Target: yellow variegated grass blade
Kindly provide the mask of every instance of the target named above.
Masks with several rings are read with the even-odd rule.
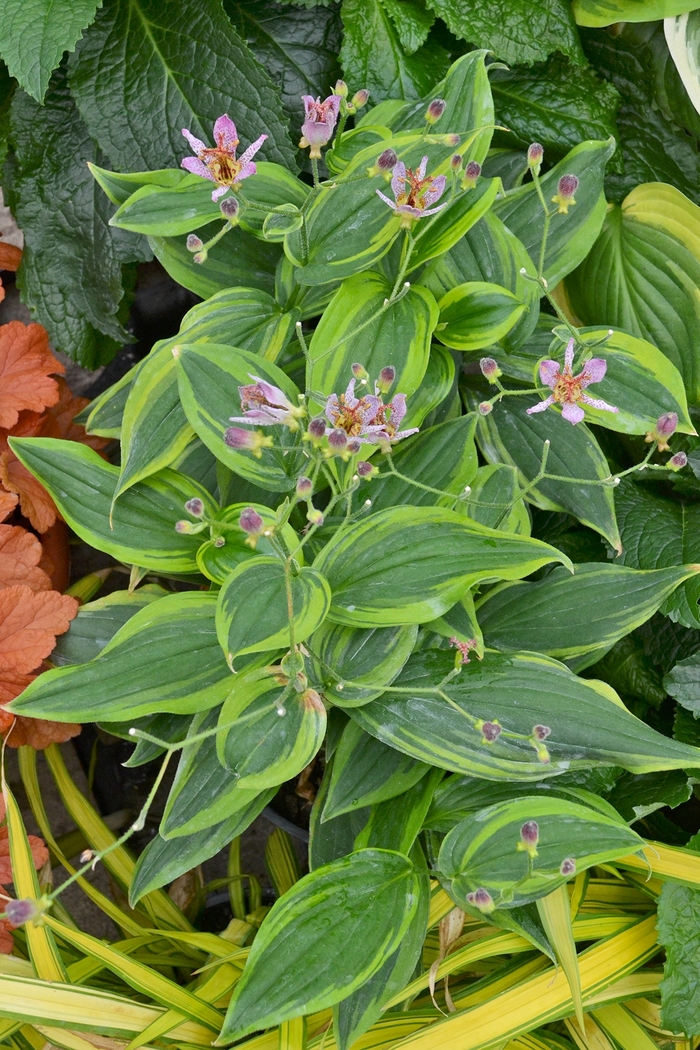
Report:
[[[307,1026],[305,1017],[299,1017],[280,1024],[278,1050],[306,1050],[307,1043],[306,1039],[307,1035]]]
[[[37,900],[42,896],[30,847],[19,808],[7,784],[3,781],[3,793],[5,804],[14,886],[17,897]],[[62,982],[67,980],[65,969],[53,936],[44,926],[30,922],[24,926],[30,958],[38,976],[49,981]]]
[[[265,864],[278,896],[281,896],[301,878],[301,870],[291,837],[288,833],[280,828],[275,828],[268,838],[265,850]]]
[[[583,1037],[577,1023],[570,1018],[565,1019],[565,1024],[571,1038],[578,1050],[617,1050],[590,1014],[585,1014],[584,1019],[584,1030]]]
[[[428,924],[428,929],[430,929],[439,923],[455,906],[454,902],[436,881],[431,884],[431,897]]]
[[[537,908],[546,934],[555,952],[558,961],[565,973],[571,993],[576,1017],[583,1031],[583,1014],[581,981],[578,960],[571,919],[571,904],[566,884],[563,884],[551,893],[537,900]]]
[[[593,1011],[593,1016],[596,1022],[615,1042],[623,1050],[658,1050],[657,1044],[633,1016],[621,1004],[613,1004]]]
[[[634,854],[615,861],[616,866],[636,872],[655,876],[660,879],[679,882],[692,887],[700,887],[700,854],[692,851],[651,841],[643,851],[643,858]]]

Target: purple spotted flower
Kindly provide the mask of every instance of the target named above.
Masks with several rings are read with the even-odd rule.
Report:
[[[447,181],[445,175],[433,176],[426,176],[428,157],[424,156],[418,169],[413,170],[406,167],[403,161],[398,161],[393,169],[391,185],[395,200],[393,202],[378,189],[377,193],[384,202],[401,216],[401,225],[408,230],[416,220],[436,213],[446,206],[446,203],[432,208],[443,194]]]
[[[301,148],[310,147],[310,157],[316,159],[321,157],[320,147],[328,143],[333,134],[338,117],[340,104],[342,100],[340,95],[334,93],[321,102],[320,97],[315,99],[309,95],[302,96],[305,108],[305,119],[302,125],[302,139],[300,143]]]
[[[280,389],[261,378],[251,375],[254,383],[239,387],[243,415],[239,417],[230,417],[230,421],[236,423],[249,423],[261,425],[285,425],[292,430],[298,429],[298,419],[305,414],[305,410],[299,406],[293,405]]]
[[[268,135],[262,134],[237,160],[236,149],[239,143],[236,126],[226,113],[217,119],[213,129],[216,146],[212,148],[190,133],[189,129],[182,129],[182,134],[188,141],[196,157],[185,157],[181,162],[181,166],[191,173],[198,175],[216,183],[217,187],[212,193],[212,200],[216,201],[231,188],[236,189],[242,180],[256,173],[256,166],[251,160],[261,147]]]
[[[543,401],[528,409],[527,414],[540,413],[555,403],[561,404],[563,417],[572,424],[577,424],[585,417],[581,402],[597,409],[617,413],[619,408],[608,404],[603,400],[591,398],[583,392],[592,383],[600,382],[606,374],[607,364],[603,358],[591,358],[580,373],[574,377],[572,370],[574,355],[574,339],[571,338],[566,348],[564,369],[556,360],[545,360],[540,365],[540,380],[552,390],[552,394]]]
[[[366,394],[359,398],[355,396],[355,381],[354,377],[349,383],[344,393],[330,395],[327,400],[325,410],[330,426],[327,430],[327,436],[334,430],[342,430],[350,437],[366,443],[393,444],[416,432],[419,428],[411,428],[401,431],[399,427],[406,414],[406,395],[397,393],[389,404],[384,404],[380,396],[381,391],[379,384],[375,385],[376,394]]]

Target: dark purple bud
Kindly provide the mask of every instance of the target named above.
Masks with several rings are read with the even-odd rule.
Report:
[[[252,432],[238,427],[229,427],[224,434],[224,441],[227,446],[234,449],[248,449],[253,447],[253,436]]]
[[[490,743],[495,742],[499,737],[502,731],[502,727],[496,722],[486,721],[481,727],[482,734],[485,740]]]
[[[308,433],[311,438],[315,440],[319,440],[325,436],[326,430],[326,420],[322,417],[316,417],[311,419],[308,426]]]
[[[572,858],[565,858],[560,866],[560,873],[566,877],[570,877],[576,873],[576,861]]]
[[[187,236],[186,245],[189,252],[199,252],[203,247],[203,241],[195,234],[192,233]]]
[[[239,210],[239,201],[234,197],[228,197],[220,203],[220,209],[224,217],[230,221],[236,220]]]
[[[561,177],[558,183],[558,194],[561,199],[571,201],[579,186],[579,179],[574,174],[568,174]]]
[[[336,452],[345,452],[347,445],[347,435],[345,431],[339,428],[337,428],[332,430],[328,436],[328,444],[331,449]]]
[[[199,498],[192,498],[185,503],[185,509],[193,516],[198,518],[203,516],[204,511],[204,506],[203,501]]]
[[[498,364],[495,359],[488,357],[480,359],[480,368],[483,375],[486,378],[490,381],[493,381],[502,374]]]
[[[492,897],[486,889],[482,887],[477,889],[476,891],[467,895],[467,899],[468,903],[477,908],[484,913],[488,913],[493,911],[495,907]]]
[[[655,429],[659,437],[667,438],[673,435],[677,427],[678,417],[675,412],[670,412],[662,415],[658,418]]]
[[[551,728],[544,725],[535,725],[533,728],[533,734],[536,740],[540,741],[544,741],[548,737],[549,737],[552,731]]]
[[[460,141],[460,135],[455,133],[451,133],[443,136],[441,141],[446,145],[451,146],[455,146],[459,145]]]
[[[671,457],[667,463],[666,466],[674,471],[682,468],[686,466],[689,461],[685,452],[681,451]]]
[[[529,850],[533,849],[537,846],[539,839],[539,827],[537,821],[531,820],[524,823],[521,828],[520,832],[522,844]]]
[[[8,920],[12,926],[18,927],[30,921],[35,919],[42,913],[43,909],[36,900],[30,899],[20,899],[18,900],[9,900],[5,907],[5,913]]]
[[[425,118],[429,124],[433,124],[437,122],[444,113],[446,106],[445,100],[441,99],[434,99],[430,104],[427,110]]]
[[[380,372],[377,384],[378,388],[381,393],[387,393],[390,389],[396,378],[396,369],[392,366],[385,366]]]
[[[242,530],[250,535],[260,535],[264,528],[264,522],[262,518],[252,507],[247,507],[241,513],[239,519],[239,525]]]
[[[398,161],[397,153],[392,149],[390,148],[383,151],[377,159],[376,166],[379,170],[386,171],[392,170]]]
[[[450,162],[450,166],[452,171],[459,171],[462,166],[463,160],[462,155],[458,154],[454,154],[451,158]]]
[[[351,370],[354,377],[359,380],[366,379],[368,378],[368,374],[364,366],[360,363],[355,363],[351,366]]]
[[[297,480],[296,487],[296,493],[301,498],[307,498],[312,494],[313,486],[311,479],[305,477],[301,477]]]
[[[362,443],[360,439],[355,437],[349,439],[347,446],[347,451],[352,454],[356,454],[360,451],[362,447]]]
[[[489,401],[485,401],[478,404],[478,409],[479,413],[483,416],[487,416],[491,413],[493,409],[493,405]]]
[[[376,472],[376,468],[368,461],[360,461],[357,465],[356,470],[359,477],[364,478],[371,477]]]
[[[466,166],[464,175],[462,181],[462,187],[466,189],[473,188],[476,184],[481,173],[481,165],[474,161],[470,161]]]
[[[534,142],[529,147],[527,153],[527,159],[528,165],[532,168],[539,168],[542,162],[544,150],[543,146],[539,142]]]
[[[356,109],[360,109],[364,107],[369,99],[370,93],[368,89],[360,89],[352,96],[351,105]]]

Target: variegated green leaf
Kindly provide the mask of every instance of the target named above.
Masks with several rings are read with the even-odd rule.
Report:
[[[467,282],[451,289],[439,300],[440,320],[437,331],[437,338],[446,345],[462,351],[474,351],[492,346],[512,330],[527,308],[513,293],[498,285],[484,282]]]
[[[314,633],[306,644],[311,656],[310,671],[312,678],[330,702],[341,707],[359,706],[379,696],[385,686],[390,684],[399,673],[413,650],[418,630],[417,625],[408,625],[365,629],[333,623],[327,620]]]
[[[299,549],[299,539],[293,528],[287,524],[280,529],[276,528],[276,513],[268,507],[254,503],[238,503],[224,508],[215,515],[210,524],[210,539],[203,543],[197,553],[197,562],[202,573],[215,583],[224,584],[231,572],[241,564],[259,555],[271,556],[275,552],[268,537],[260,535],[254,551],[246,541],[249,537],[238,525],[242,510],[251,507],[262,519],[266,530],[275,531],[289,554],[293,552],[298,564],[304,565],[303,548]]]

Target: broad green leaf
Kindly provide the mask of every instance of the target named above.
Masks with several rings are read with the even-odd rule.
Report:
[[[247,653],[263,652],[288,647],[292,642],[299,643],[309,637],[324,620],[330,605],[331,597],[328,584],[321,572],[314,568],[302,567],[286,581],[284,564],[278,558],[262,555],[239,564],[228,577],[218,596],[216,620],[218,639],[230,666],[236,658]]]
[[[423,825],[435,788],[443,776],[443,771],[438,768],[432,768],[422,779],[396,797],[371,805],[368,820],[357,836],[355,842],[355,849],[378,847],[393,849],[406,854],[410,852]]]
[[[531,276],[535,274],[535,267],[523,244],[493,212],[489,211],[444,255],[433,260],[420,277],[420,282],[430,289],[438,301],[448,292],[460,285],[471,282],[486,282],[504,287],[525,305],[525,312],[508,333],[500,339],[502,344],[508,348],[520,345],[532,331],[536,323],[538,314],[539,290],[534,282],[526,280],[521,272],[524,268]]]
[[[321,551],[313,565],[327,577],[333,596],[329,617],[334,621],[352,626],[389,626],[421,622],[439,617],[451,607],[471,584],[486,579],[513,579],[528,575],[537,568],[552,561],[568,562],[564,555],[539,541],[511,536],[481,526],[445,508],[415,507],[397,507],[377,513],[337,534]]]
[[[137,172],[110,171],[93,163],[88,163],[89,171],[112,203],[120,207],[137,189],[147,185],[168,188],[174,188],[178,186],[188,177],[188,173],[182,168],[166,168]]]
[[[415,761],[399,751],[382,743],[367,733],[355,722],[351,720],[346,725],[337,749],[334,754],[327,794],[320,819],[322,824],[342,814],[356,811],[401,795],[424,777],[430,768],[426,763]]]
[[[74,418],[74,422],[81,422],[85,425],[87,433],[110,438],[120,438],[124,410],[129,393],[140,365],[140,361],[119,380],[96,398],[80,413]]]
[[[268,507],[253,503],[239,503],[227,507],[215,514],[210,526],[210,538],[197,551],[197,563],[202,573],[215,583],[223,584],[233,570],[241,564],[259,555],[272,555],[275,551],[266,535],[259,537],[254,551],[246,542],[248,536],[238,525],[242,510],[251,506],[262,518],[267,530],[275,531],[277,514]],[[289,553],[294,551],[296,560],[301,566],[304,562],[303,549],[299,550],[299,539],[293,528],[287,524],[277,533]]]
[[[574,576],[562,568],[556,568],[542,580],[535,582],[517,582],[492,590],[477,605],[477,614],[486,645],[500,651],[532,650],[563,660],[586,654],[604,646],[610,646],[652,616],[679,585],[700,573],[700,566],[682,566],[644,572],[620,566],[601,563],[576,565]]]
[[[477,456],[474,438],[477,418],[475,414],[468,414],[434,426],[402,442],[391,455],[396,474],[379,460],[381,474],[359,488],[358,501],[371,497],[373,513],[399,505],[446,505],[455,508],[459,502],[442,493],[459,496],[473,480],[477,470]],[[411,485],[405,478],[417,483]]]
[[[700,112],[700,68],[698,64],[698,17],[697,8],[694,3],[692,8],[685,5],[686,11],[673,17],[664,17],[664,32],[669,51],[685,88],[695,109]]]
[[[692,0],[573,0],[572,7],[575,19],[578,25],[587,26],[605,26],[620,22],[646,22],[678,15],[695,9],[698,5]]]
[[[100,8],[94,25],[80,43],[71,65],[71,86],[85,123],[114,167],[126,170],[175,166],[190,152],[180,130],[186,126],[194,135],[211,143],[213,122],[228,109],[234,115],[243,149],[263,132],[269,136],[261,156],[293,166],[294,154],[278,92],[266,71],[258,63],[225,14],[222,5],[212,0],[185,0],[172,10],[155,0],[117,0]],[[145,105],[142,91],[143,85],[148,84],[148,96],[158,104]],[[212,77],[201,75],[207,69]]]
[[[699,981],[700,915],[700,891],[685,886],[668,884],[663,887],[659,898],[658,915],[658,927],[659,941],[666,951],[666,962],[664,968],[664,979],[661,985],[661,999],[662,1021],[664,1028],[694,1036],[700,1033],[700,985]]]
[[[608,800],[620,814],[624,820],[631,824],[664,807],[674,808],[688,801],[692,795],[692,785],[686,773],[680,770],[669,770],[664,772],[640,775],[625,773],[619,778],[608,796]]]
[[[700,562],[700,507],[697,503],[671,499],[656,492],[654,488],[624,479],[615,494],[623,546],[622,560],[624,564],[639,569],[655,569]],[[700,624],[700,580],[694,576],[669,597],[662,609],[671,619],[687,628],[698,628]]]
[[[58,639],[50,658],[52,663],[57,666],[87,662],[97,656],[122,626],[136,613],[168,593],[157,584],[147,584],[134,592],[117,591],[81,606],[76,618],[72,620],[68,631]]]
[[[417,910],[421,882],[410,861],[401,854],[383,850],[362,850],[305,876],[275,904],[262,925],[251,950],[246,966],[229,1005],[221,1036],[226,1042],[293,1017],[327,1008],[353,992],[381,968],[398,947]],[[284,938],[287,950],[279,952],[280,937]],[[335,960],[331,970],[328,966],[328,959]]]
[[[340,55],[341,65],[349,84],[366,86],[370,91],[373,102],[396,97],[411,99],[419,97],[429,90],[448,65],[449,57],[445,49],[432,40],[412,52],[402,46],[401,32],[392,16],[397,12],[397,3],[386,0],[344,0],[341,10],[344,32],[343,44]]]
[[[697,717],[700,713],[700,660],[696,654],[678,662],[663,679],[663,685],[667,693],[675,699],[681,706],[690,711]]]
[[[547,203],[556,194],[558,181],[565,174],[573,174],[579,177],[580,183],[576,196],[576,206],[567,214],[555,214],[551,221],[545,260],[544,274],[550,286],[554,286],[585,259],[596,240],[604,221],[607,207],[603,187],[604,167],[615,150],[615,141],[610,139],[605,141],[592,140],[581,143],[568,153],[566,157],[541,177],[541,188]],[[509,193],[494,206],[495,213],[516,236],[520,238],[533,259],[539,258],[543,221],[541,204],[532,181]]]
[[[629,194],[621,205],[611,205],[600,234],[589,255],[566,281],[566,289],[573,311],[586,324],[615,325],[656,345],[682,375],[691,404],[700,400],[700,360],[697,349],[700,338],[700,320],[697,313],[696,287],[700,280],[700,208],[672,186],[654,182],[639,186]]]
[[[216,595],[191,591],[167,596],[147,606],[132,616],[95,658],[88,663],[57,668],[37,678],[16,702],[17,713],[63,721],[122,721],[154,712],[190,713],[207,709],[222,702],[231,687],[231,676],[216,638],[215,623]]]
[[[179,742],[185,738],[192,721],[192,716],[188,714],[182,715],[165,713],[147,716],[142,719],[136,720],[136,728],[140,728],[161,740],[171,743]],[[164,748],[148,740],[140,739],[129,758],[123,763],[126,768],[136,768],[147,763],[164,753]],[[131,726],[124,723],[102,723],[98,724],[107,731],[123,736]],[[118,726],[120,732],[115,732]]]
[[[411,253],[408,274],[429,261],[442,255],[456,244],[490,209],[501,187],[500,179],[479,179],[476,187],[459,195],[436,214],[420,221],[414,233],[414,246]]]
[[[198,833],[237,816],[248,823],[260,812],[271,796],[267,792],[261,795],[259,789],[247,789],[240,785],[237,777],[221,765],[217,755],[216,734],[186,745],[182,749],[179,765],[166,804],[160,827],[160,835],[166,840]],[[193,720],[188,735],[190,739],[201,733],[216,728],[219,713],[218,708],[197,715]]]
[[[483,658],[484,646],[482,632],[477,620],[474,605],[474,591],[478,588],[472,588],[467,591],[458,602],[454,605],[442,616],[425,625],[428,629],[449,640],[455,637],[461,642],[471,643],[471,648],[479,659]],[[444,643],[439,647],[446,647]]]
[[[322,744],[326,729],[326,711],[319,696],[312,688],[283,698],[280,682],[266,670],[241,675],[236,681],[220,712],[218,725],[223,728],[215,740],[220,763],[229,771],[241,789],[259,791],[293,779],[312,761]]]
[[[122,561],[163,572],[188,573],[197,571],[195,556],[200,542],[197,536],[175,532],[175,523],[183,517],[185,502],[194,497],[201,498],[209,514],[215,510],[210,494],[193,480],[170,470],[164,470],[132,487],[114,506],[110,529],[110,516],[119,470],[107,463],[93,450],[77,442],[46,438],[11,438],[12,447],[20,460],[48,490],[64,518],[82,540]]]
[[[515,467],[505,464],[498,463],[479,468],[471,482],[469,498],[458,505],[458,509],[480,524],[503,531],[526,536],[530,535],[530,517],[523,498],[519,498],[520,492],[518,473]]]
[[[608,685],[580,679],[561,664],[543,655],[486,653],[482,661],[472,661],[461,669],[460,676],[442,687],[451,702],[437,695],[437,685],[454,666],[454,654],[436,649],[413,655],[395,685],[411,692],[389,693],[349,714],[367,732],[412,757],[457,772],[488,779],[541,780],[565,771],[613,764],[638,773],[677,768],[694,768],[700,759],[700,750],[663,737],[628,712]],[[479,720],[498,722],[505,731],[523,734],[524,739],[512,739],[504,733],[491,745],[475,727]],[[540,762],[530,738],[536,724],[552,729],[545,745],[551,761]]]
[[[265,447],[260,458],[229,448],[224,442],[224,433],[230,425],[230,418],[241,414],[241,397],[238,387],[253,383],[252,376],[258,376],[279,387],[292,405],[299,405],[299,391],[278,367],[247,351],[216,344],[183,344],[177,347],[178,380],[181,403],[190,424],[204,443],[223,464],[260,487],[274,491],[284,491],[292,488],[303,469],[302,456]],[[299,430],[295,433],[285,426],[277,426],[273,437],[286,447],[298,442]]]
[[[467,903],[467,895],[481,888],[486,889],[497,908],[523,905],[546,895],[565,883],[573,874],[636,851],[645,845],[644,840],[622,822],[575,803],[561,799],[527,795],[519,799],[490,806],[475,816],[468,817],[448,833],[441,847],[438,861],[439,871],[450,880],[449,893],[460,903]],[[539,838],[532,856],[522,847],[521,828],[530,820],[538,824]],[[574,862],[574,871],[560,871],[565,859]]]
[[[179,284],[205,299],[228,288],[246,285],[273,295],[275,287],[275,270],[281,254],[279,246],[259,239],[246,231],[239,226],[231,231],[208,251],[206,262],[202,264],[195,263],[184,238],[148,237],[148,243],[155,256],[171,277]]]
[[[513,293],[498,285],[484,282],[467,282],[451,289],[439,300],[440,320],[436,335],[439,340],[446,345],[462,351],[474,351],[489,347],[503,338],[512,330],[527,308]]]
[[[332,769],[333,755],[326,766],[319,790],[311,810],[309,832],[309,866],[311,871],[333,862],[353,852],[355,839],[368,819],[370,809],[364,808],[355,812],[347,813],[321,824],[321,817],[325,803]]]
[[[92,23],[99,0],[66,0],[58,6],[47,0],[31,0],[30,4],[18,0],[7,0],[3,13],[3,36],[0,51],[11,76],[16,77],[21,87],[40,104],[43,100],[52,71],[59,65],[64,52],[73,50],[83,30]]]
[[[343,392],[352,378],[352,365],[356,362],[362,363],[374,381],[383,367],[390,365],[397,369],[393,391],[403,393],[410,397],[420,386],[427,368],[431,337],[438,320],[437,306],[431,292],[424,288],[416,286],[397,302],[385,307],[386,300],[391,296],[391,284],[379,273],[369,272],[345,280],[326,309],[310,343],[307,365],[307,389],[325,395]],[[356,392],[359,397],[364,389],[358,386]]]
[[[370,124],[363,127],[357,126],[349,131],[345,131],[338,146],[333,145],[324,155],[324,161],[331,174],[340,174],[360,151],[378,142],[392,137],[390,130],[386,127]],[[401,107],[401,103],[397,100],[394,105]]]
[[[403,427],[420,426],[425,418],[429,426],[442,421],[437,410],[441,412],[447,398],[456,397],[459,403],[456,381],[455,354],[435,342],[432,346],[425,375],[421,385],[408,404],[408,412]]]
[[[523,63],[530,64],[544,60],[552,51],[559,51],[570,56],[581,65],[585,63],[575,26],[568,4],[563,0],[546,0],[535,7],[523,0],[511,0],[506,4],[492,4],[476,7],[468,6],[457,0],[431,0],[430,5],[437,15],[444,20],[454,35],[480,47],[489,49],[499,58],[509,63]]]
[[[610,467],[593,434],[583,423],[573,426],[556,413],[548,410],[540,414],[527,415],[526,409],[537,402],[535,397],[504,398],[489,416],[479,418],[477,440],[487,460],[492,463],[502,462],[516,467],[521,478],[521,487],[525,488],[539,473],[546,441],[550,442],[546,469],[552,474],[573,479],[571,483],[545,479],[528,488],[527,499],[536,505],[548,509],[566,511],[603,535],[618,552],[622,548],[616,521],[612,488],[597,484],[587,485],[585,481],[599,482],[611,475]]]
[[[307,645],[311,657],[310,668],[313,679],[330,702],[344,708],[362,705],[379,696],[385,686],[390,684],[401,670],[414,648],[418,630],[416,625],[364,629],[337,624],[326,620],[312,635]]]

